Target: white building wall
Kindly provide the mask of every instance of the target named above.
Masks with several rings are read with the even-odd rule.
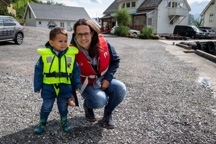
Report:
[[[28,26],[34,26],[35,28],[36,24],[36,21],[34,16],[32,12],[31,13],[31,18],[29,18],[29,9],[26,14],[25,25]]]
[[[73,26],[75,23],[75,21],[66,21],[52,20],[52,21],[56,23],[57,27],[60,27],[61,26],[61,22],[64,23],[64,28],[68,31],[72,31],[73,30]],[[49,28],[48,24],[49,24],[51,20],[40,20],[40,19],[36,21],[36,27],[43,28],[49,29],[47,28]],[[41,24],[38,23],[41,22]]]
[[[189,11],[186,5],[184,0],[178,0],[178,2],[183,2],[183,7],[187,12],[187,14],[185,18],[183,17],[179,17],[176,21],[175,20],[173,24],[170,24],[170,19],[168,15],[168,11],[169,7],[165,7],[165,2],[164,0],[159,4],[158,8],[158,12],[157,19],[158,19],[157,24],[157,34],[172,34],[174,29],[175,25],[188,25],[189,19]]]
[[[216,32],[216,3],[215,1],[214,5],[210,5],[210,6],[207,10],[204,15],[204,26],[207,27],[212,27],[212,30],[213,28]],[[210,16],[210,14],[214,14],[213,19],[213,21],[211,21],[209,20]]]

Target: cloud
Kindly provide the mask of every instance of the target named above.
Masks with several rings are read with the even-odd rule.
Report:
[[[80,5],[76,2],[72,2],[71,0],[53,0],[53,2],[61,3],[65,5],[66,6],[74,6],[78,7]]]
[[[90,0],[93,2],[100,3],[101,5],[102,1],[103,0]]]
[[[91,16],[89,17],[101,17],[104,15],[102,14],[104,11],[105,10],[101,8],[100,10],[100,8],[94,9],[90,9],[86,8],[87,13]]]
[[[195,2],[200,3],[205,2],[209,2],[211,0],[188,0],[189,5],[190,4]]]

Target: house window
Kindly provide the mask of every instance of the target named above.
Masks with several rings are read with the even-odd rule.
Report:
[[[31,12],[29,8],[29,17],[31,20]]]
[[[169,7],[171,7],[171,1],[169,1],[168,6]]]
[[[177,2],[172,2],[172,7],[177,7]]]
[[[41,21],[39,21],[39,24],[41,24]]]
[[[136,2],[132,2],[132,7],[136,7]]]
[[[122,8],[125,8],[125,3],[123,3],[122,6]]]
[[[64,29],[64,22],[60,22],[60,27],[63,27]]]
[[[128,2],[127,4],[126,2],[126,7],[129,8],[130,8],[130,2]]]
[[[209,21],[213,22],[213,20],[214,14],[210,14],[209,19]]]
[[[151,27],[152,23],[152,18],[148,18],[148,25],[150,25]]]
[[[182,7],[184,6],[182,2],[179,2],[178,4],[180,8],[184,8]]]
[[[168,7],[168,0],[165,0],[165,7]]]

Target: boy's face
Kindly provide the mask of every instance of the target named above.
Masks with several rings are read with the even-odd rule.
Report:
[[[67,36],[66,36],[62,34],[57,34],[54,39],[55,40],[51,40],[49,41],[50,45],[54,48],[53,49],[59,52],[60,51],[64,51],[67,47]]]

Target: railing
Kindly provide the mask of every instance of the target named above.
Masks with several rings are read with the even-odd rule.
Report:
[[[168,11],[168,15],[171,16],[175,15],[180,16],[187,16],[187,9],[180,8],[174,7],[176,8],[169,8]]]

